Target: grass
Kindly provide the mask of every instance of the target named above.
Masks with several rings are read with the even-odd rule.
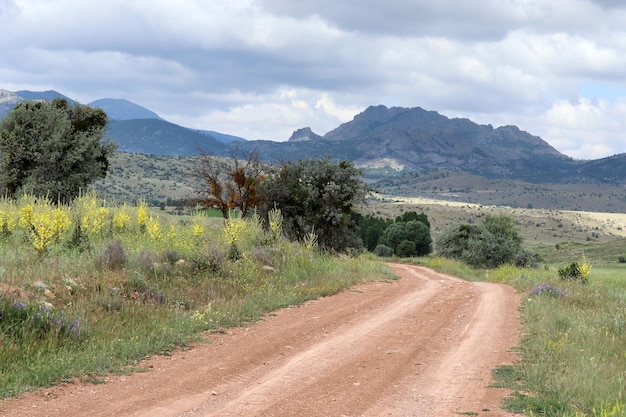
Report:
[[[367,259],[341,258],[322,253],[315,248],[287,241],[263,230],[256,219],[235,219],[229,233],[225,232],[223,220],[202,216],[160,216],[161,212],[142,212],[146,207],[107,206],[105,211],[90,202],[80,201],[71,207],[60,207],[68,212],[73,222],[48,242],[43,250],[35,248],[33,233],[41,235],[48,225],[34,226],[25,221],[23,207],[31,206],[33,213],[50,209],[39,202],[30,200],[21,202],[1,201],[0,211],[13,219],[0,235],[0,317],[0,397],[8,397],[76,378],[101,382],[106,374],[135,369],[143,358],[202,341],[202,332],[249,323],[278,308],[299,304],[314,298],[333,294],[358,282],[389,277],[391,273],[379,263]],[[121,229],[113,221],[121,211],[129,216]]]
[[[494,375],[499,385],[512,389],[514,393],[506,402],[506,407],[511,411],[537,416],[625,416],[624,399],[626,392],[626,316],[626,264],[594,264],[588,283],[563,281],[558,278],[559,264],[536,269],[522,269],[510,266],[504,266],[492,271],[468,271],[467,266],[450,261],[433,258],[422,262],[437,269],[473,280],[486,280],[513,285],[522,295],[523,336],[519,348],[519,363],[494,370]]]

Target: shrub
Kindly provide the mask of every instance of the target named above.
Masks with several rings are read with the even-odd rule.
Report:
[[[70,322],[64,316],[63,311],[56,311],[52,305],[27,303],[15,300],[11,301],[4,297],[0,297],[0,316],[2,319],[0,322],[0,332],[3,336],[7,336],[13,341],[18,342],[25,341],[26,344],[33,337],[40,340],[49,338],[64,339],[78,339],[81,335],[80,320],[76,319]]]
[[[403,257],[409,257],[414,256],[417,254],[415,242],[413,242],[409,240],[402,240],[398,245],[396,249],[396,252],[398,256]]]
[[[566,291],[563,290],[548,283],[544,283],[535,287],[529,291],[529,295],[544,295],[559,298],[563,297],[567,295]]]
[[[115,240],[108,243],[104,246],[100,254],[95,261],[97,267],[101,269],[106,268],[113,270],[121,269],[126,265],[127,259],[125,251],[122,244],[119,240]]]
[[[393,249],[388,246],[382,244],[378,244],[375,248],[374,252],[377,256],[384,257],[389,257],[393,255]]]
[[[561,280],[578,281],[585,283],[587,282],[587,277],[583,275],[583,273],[581,270],[581,265],[577,262],[572,262],[571,264],[565,267],[559,268],[558,273]]]
[[[436,249],[439,256],[462,261],[476,268],[495,268],[503,264],[531,262],[533,256],[529,259],[531,252],[523,250],[522,239],[518,232],[512,219],[505,216],[493,216],[487,215],[481,224],[462,224],[453,226],[442,232],[436,240]]]
[[[569,265],[563,268],[559,268],[558,273],[561,280],[580,281],[583,283],[587,283],[591,270],[591,266],[586,257],[582,256],[581,260],[578,262],[573,262]]]
[[[414,244],[414,248],[412,252],[406,256],[416,255],[421,256],[428,255],[431,251],[432,237],[431,239],[430,230],[422,221],[412,220],[407,222],[394,223],[387,227],[380,238],[380,243],[388,246],[394,249],[398,254],[398,246],[405,241],[409,241]],[[404,252],[409,249],[405,243]]]

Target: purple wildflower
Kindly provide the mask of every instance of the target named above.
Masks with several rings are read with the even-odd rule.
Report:
[[[27,304],[24,303],[16,300],[14,300],[13,303],[13,307],[20,310],[25,309],[27,308]]]
[[[548,283],[544,283],[535,287],[529,291],[529,295],[544,295],[559,298],[564,297],[567,295],[566,291],[560,288],[554,286]]]

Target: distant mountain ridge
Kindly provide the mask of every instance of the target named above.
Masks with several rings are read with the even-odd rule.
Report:
[[[209,130],[203,130],[191,129],[171,123],[163,119],[156,113],[126,99],[104,98],[89,102],[89,106],[101,108],[107,113],[110,122],[107,128],[107,137],[118,144],[118,150],[126,152],[141,153],[159,155],[185,156],[197,154],[199,148],[209,147],[211,152],[226,153],[224,144],[236,141],[247,141],[243,138]],[[38,92],[25,90],[14,92],[0,89],[0,121],[20,102],[26,100],[45,100],[50,101],[56,98],[66,99],[70,102],[76,101],[54,90]]]
[[[97,107],[103,109],[107,114],[110,119],[121,120],[146,119],[155,119],[164,120],[154,112],[125,99],[119,99],[105,98],[90,102],[89,105],[93,107]]]
[[[449,118],[436,112],[419,108],[387,107],[383,105],[370,106],[351,120],[320,136],[307,127],[295,130],[289,140],[284,142],[249,140],[213,131],[189,129],[163,120],[156,113],[124,99],[100,99],[89,104],[104,108],[110,118],[107,134],[108,138],[119,144],[119,151],[156,155],[177,156],[197,155],[199,149],[216,155],[230,156],[235,147],[244,150],[258,149],[264,160],[271,162],[329,156],[339,160],[349,160],[364,168],[370,177],[401,176],[405,173],[413,173],[448,170],[491,178],[510,179],[536,183],[587,183],[626,186],[626,154],[590,161],[578,161],[564,155],[540,138],[511,125],[494,128],[490,125],[481,125],[464,118]],[[67,97],[54,91],[14,93],[0,89],[0,119],[22,100]]]

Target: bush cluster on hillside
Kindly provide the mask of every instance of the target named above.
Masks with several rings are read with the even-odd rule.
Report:
[[[424,256],[432,252],[432,240],[430,232],[430,224],[426,214],[409,211],[393,219],[387,219],[371,215],[355,215],[359,229],[359,235],[367,249],[380,256],[391,256],[395,254],[401,257]]]
[[[495,216],[487,215],[481,224],[460,224],[451,226],[440,234],[435,241],[436,252],[439,256],[459,260],[477,268],[495,268],[504,264],[514,264],[520,266],[532,266],[537,262],[535,253],[522,247],[523,240],[516,228],[514,220],[506,216]]]

